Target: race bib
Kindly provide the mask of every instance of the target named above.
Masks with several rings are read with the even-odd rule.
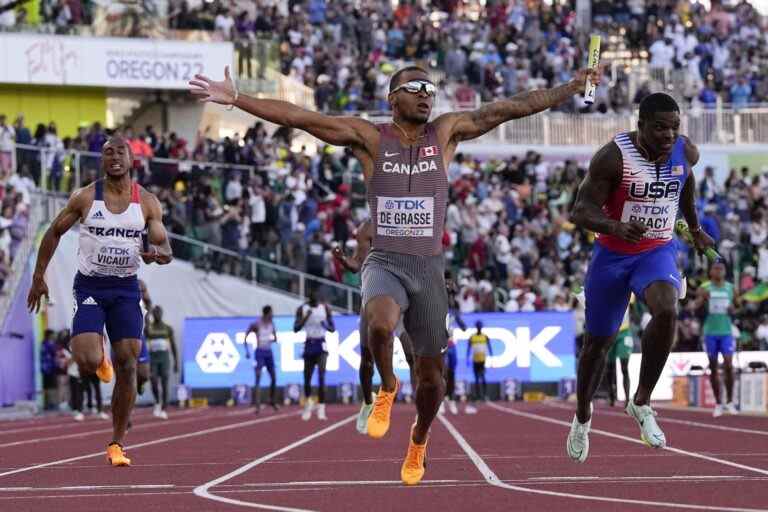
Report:
[[[728,312],[731,301],[730,296],[725,292],[720,290],[716,291],[710,290],[709,307],[709,314],[727,314]]]
[[[128,246],[105,246],[100,247],[98,252],[93,254],[91,258],[91,264],[98,274],[108,275],[121,276],[135,274],[138,267],[138,255],[134,247]]]
[[[413,197],[405,198],[377,197],[377,234],[382,236],[403,237],[432,237],[434,232],[434,197]]]
[[[151,352],[166,351],[169,349],[169,343],[167,339],[159,338],[155,339],[149,339],[149,349]]]
[[[621,222],[638,222],[645,225],[648,229],[645,234],[646,239],[672,239],[673,226],[677,211],[676,205],[672,204],[657,204],[645,202],[626,201],[623,208]]]

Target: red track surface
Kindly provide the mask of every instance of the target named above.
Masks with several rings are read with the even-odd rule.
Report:
[[[590,456],[583,466],[566,459],[564,445],[573,405],[556,402],[548,404],[484,404],[477,415],[446,415],[434,425],[429,447],[427,473],[421,485],[407,488],[399,483],[399,470],[414,412],[413,406],[400,405],[394,410],[391,432],[380,442],[356,434],[353,417],[357,409],[350,406],[328,406],[328,422],[300,421],[296,407],[255,416],[250,409],[215,408],[172,412],[170,421],[155,420],[146,409],[136,412],[128,446],[132,468],[112,468],[106,465],[103,448],[110,435],[110,423],[91,419],[79,425],[66,416],[0,424],[0,510],[57,512],[101,510],[121,511],[234,511],[239,509],[380,512],[402,509],[447,512],[590,510],[768,510],[768,419],[742,416],[714,419],[704,413],[659,409],[659,421],[673,450],[655,451],[639,443],[637,426],[617,408],[595,410]]]

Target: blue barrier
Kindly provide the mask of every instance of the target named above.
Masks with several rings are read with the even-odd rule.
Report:
[[[574,321],[572,313],[543,312],[539,313],[481,313],[464,315],[464,320],[469,327],[477,321],[483,321],[483,332],[490,337],[493,355],[487,359],[486,377],[488,381],[501,382],[507,379],[513,379],[519,382],[553,382],[575,378]],[[229,388],[237,383],[254,383],[253,359],[245,359],[245,343],[249,343],[253,354],[254,335],[245,338],[245,331],[254,318],[248,317],[222,318],[186,318],[182,345],[184,382],[192,388]],[[357,381],[360,362],[358,316],[334,316],[337,331],[326,336],[328,352],[326,384],[333,385]],[[275,358],[278,385],[303,382],[303,364],[302,355],[304,332],[294,333],[292,329],[294,317],[280,316],[274,319],[279,341],[272,348]],[[458,364],[456,371],[456,380],[473,381],[471,362],[466,357],[467,341],[476,329],[472,328],[465,330],[453,329],[453,337],[457,344]],[[395,342],[394,366],[399,378],[404,381],[409,380],[408,367],[398,340]]]

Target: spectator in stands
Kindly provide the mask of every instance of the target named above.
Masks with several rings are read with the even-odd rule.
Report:
[[[700,92],[698,96],[698,100],[702,103],[705,108],[714,108],[717,102],[718,97],[714,89],[712,82],[708,81]]]
[[[0,13],[0,30],[5,30],[13,28],[16,26],[17,22],[15,9],[11,8],[3,9]],[[0,8],[16,3],[16,0],[0,0]]]
[[[747,107],[751,100],[752,88],[745,76],[740,76],[735,84],[732,85],[730,89],[731,101],[734,109],[738,109]]]
[[[46,328],[40,350],[40,369],[42,376],[44,407],[45,410],[54,409],[58,407],[58,379],[59,369],[57,365],[57,359],[58,345],[54,336],[54,331]]]
[[[755,337],[758,341],[759,345],[759,350],[768,350],[768,314],[762,316],[760,323],[755,332]]]
[[[716,216],[717,206],[711,203],[704,208],[704,214],[700,220],[701,226],[708,235],[717,243],[721,240],[720,223]]]
[[[238,71],[241,77],[248,78],[253,78],[252,66],[253,50],[253,42],[255,38],[253,23],[249,16],[247,11],[242,11],[236,18],[234,26],[234,32],[235,41],[238,52]]]
[[[96,152],[100,152],[102,147],[106,141],[107,137],[99,122],[94,122],[87,136],[88,151],[96,153]]]
[[[229,9],[225,7],[221,7],[218,12],[214,24],[216,31],[226,40],[233,40],[233,30],[235,23],[235,21]]]
[[[0,182],[4,182],[14,170],[16,135],[14,127],[6,124],[6,118],[5,114],[0,114]]]

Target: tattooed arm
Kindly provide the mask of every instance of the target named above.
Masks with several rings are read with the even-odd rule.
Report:
[[[476,138],[495,128],[501,124],[511,120],[529,116],[561,104],[573,96],[584,92],[587,75],[593,83],[599,83],[600,72],[592,69],[585,69],[578,72],[570,82],[550,89],[541,89],[522,92],[508,99],[490,103],[472,111],[445,114],[436,120],[440,130],[444,132],[445,140],[456,143]]]

